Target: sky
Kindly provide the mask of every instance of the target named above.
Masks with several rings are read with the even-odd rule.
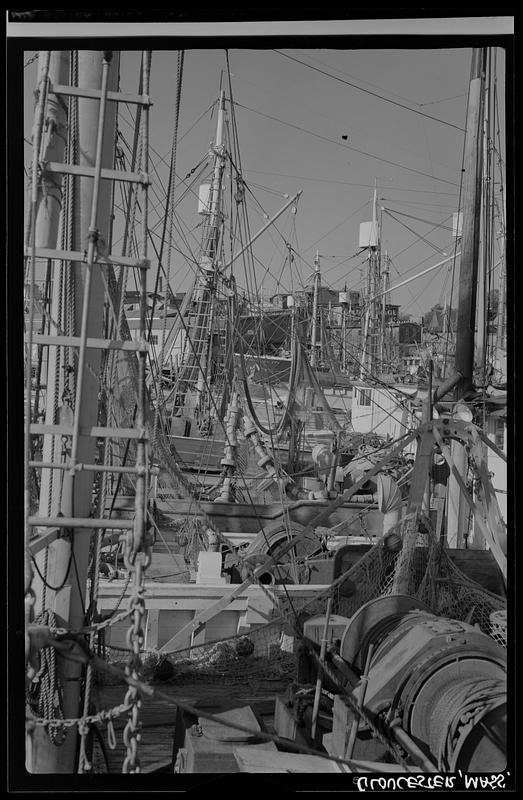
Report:
[[[452,216],[458,205],[472,48],[408,49],[283,48],[262,50],[247,48],[186,49],[181,94],[176,174],[182,179],[207,154],[217,121],[209,109],[231,79],[244,180],[247,184],[251,232],[259,230],[266,222],[260,209],[270,217],[285,204],[285,196],[303,190],[294,212],[288,210],[254,245],[258,283],[267,294],[297,290],[311,279],[318,250],[323,284],[337,290],[362,288],[366,254],[359,249],[359,225],[372,219],[372,196],[376,185],[383,251],[390,257],[390,279],[393,286],[453,253]],[[159,229],[163,210],[153,210],[165,196],[167,169],[171,149],[176,81],[177,51],[153,51],[151,77],[151,159],[158,172],[153,172],[151,225]],[[415,318],[449,297],[452,281],[452,262],[392,293],[390,300]],[[120,79],[122,91],[138,91],[139,53],[121,50]],[[171,266],[171,286],[174,292],[187,289],[191,274],[182,251],[187,247],[181,240]],[[189,193],[177,209],[194,248],[198,234],[197,198]],[[24,137],[31,139],[33,93],[37,61],[25,68]],[[504,157],[504,51],[496,47],[498,100],[500,112],[501,148]],[[129,114],[125,109],[119,126],[126,141],[133,142]],[[285,260],[287,241],[296,253],[292,267]],[[26,166],[31,160],[31,147],[26,143]],[[27,50],[27,63],[37,50]],[[240,272],[237,276],[239,286],[245,283]],[[176,196],[183,194],[180,180]]]

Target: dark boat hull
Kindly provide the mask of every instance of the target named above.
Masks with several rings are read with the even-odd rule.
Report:
[[[257,533],[266,526],[288,518],[292,521],[305,526],[333,501],[323,500],[301,500],[283,505],[279,502],[264,504],[236,503],[222,503],[203,501],[199,502],[200,512],[192,499],[166,499],[164,502],[158,498],[156,504],[159,511],[167,517],[172,518],[188,516],[200,516],[202,511],[206,513],[220,531],[235,533]],[[347,522],[353,530],[340,530],[339,535],[348,535],[376,537],[382,534],[383,516],[375,504],[355,503],[349,502],[338,507],[330,514],[329,521],[330,527]],[[114,504],[114,512],[132,512],[134,508],[134,497],[119,497]]]

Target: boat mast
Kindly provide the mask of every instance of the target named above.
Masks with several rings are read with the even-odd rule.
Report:
[[[347,286],[345,283],[344,291],[339,294],[341,309],[341,331],[340,354],[340,358],[342,371],[346,371],[347,367],[347,343],[346,339],[347,335],[347,313],[348,309],[347,296]]]
[[[319,345],[317,340],[318,312],[318,298],[321,281],[320,264],[320,256],[319,251],[316,251],[315,261],[314,259],[315,269],[314,273],[313,296],[312,322],[311,345],[311,355],[310,362],[313,367],[317,365],[317,350]]]
[[[215,141],[212,151],[214,155],[213,177],[211,187],[211,195],[209,199],[209,216],[204,233],[204,244],[200,261],[200,270],[197,288],[201,291],[202,297],[201,318],[201,329],[202,343],[198,378],[196,386],[198,405],[202,409],[202,402],[210,368],[214,303],[217,286],[221,223],[222,178],[225,165],[225,153],[223,145],[224,131],[225,92],[222,91],[219,103]]]
[[[36,557],[40,570],[52,586],[64,586],[55,592],[48,587],[46,605],[59,617],[61,625],[72,630],[84,627],[84,608],[91,537],[88,522],[95,473],[85,469],[74,470],[74,465],[93,464],[96,453],[96,438],[83,432],[97,425],[101,351],[92,348],[86,355],[87,336],[98,337],[103,327],[105,282],[100,269],[93,269],[96,250],[102,247],[102,242],[109,241],[112,197],[111,182],[100,180],[102,167],[112,169],[114,161],[116,103],[107,103],[107,92],[117,89],[119,54],[108,51],[78,51],[78,72],[84,90],[91,91],[91,97],[78,97],[79,164],[76,168],[79,176],[75,220],[75,249],[87,248],[86,263],[70,262],[63,265],[74,274],[74,333],[80,340],[75,396],[68,404],[52,390],[47,393],[46,423],[51,426],[56,422],[56,406],[62,402],[60,422],[73,428],[70,459],[71,470],[57,473],[64,476],[63,482],[52,469],[44,469],[39,512],[42,517],[74,517],[76,523],[85,517],[85,524],[61,530],[58,538],[49,545],[45,559],[43,549]],[[32,737],[29,769],[36,773],[73,773],[75,767],[77,726],[67,727],[65,742],[59,747],[55,746],[42,727],[37,726]],[[64,660],[60,676],[63,688],[62,702],[65,719],[80,716],[81,665],[71,660]],[[63,73],[69,53],[55,55],[50,60],[49,85],[68,84]],[[75,172],[69,165],[42,164],[42,181],[56,177],[46,172]],[[36,227],[35,249],[49,245],[45,234],[50,235],[56,224],[55,219],[46,230]],[[57,432],[45,435],[43,461],[59,461],[59,453],[49,459]],[[38,600],[35,610],[43,610],[44,586],[38,577],[32,583]],[[58,302],[58,294],[61,290],[60,281],[54,280],[53,303]],[[73,547],[75,568],[70,569]],[[45,202],[38,211],[46,215]],[[52,471],[55,477],[52,485],[49,477]]]
[[[495,338],[495,354],[496,352],[495,363],[496,367],[501,374],[501,382],[506,381],[506,281],[505,240],[504,231],[502,231],[503,241],[503,251],[501,261],[499,287],[498,307],[497,322]]]
[[[374,375],[377,369],[377,362],[379,351],[378,339],[381,333],[380,320],[382,303],[379,299],[381,286],[380,265],[380,238],[377,217],[377,183],[376,179],[373,197],[373,205],[372,222],[360,225],[360,246],[369,249],[369,266],[367,276],[366,309],[362,348],[360,379],[365,379]]]
[[[484,90],[485,82],[486,48],[474,48],[472,56],[471,76],[469,88],[467,120],[465,139],[463,192],[464,199],[457,317],[455,371],[463,376],[455,390],[455,400],[460,399],[473,388],[474,353],[479,246],[482,172],[483,151],[481,140],[483,125]]]
[[[459,288],[456,335],[455,372],[462,375],[454,390],[456,402],[473,389],[473,379],[479,244],[483,150],[482,143],[485,71],[487,49],[474,47],[472,54],[471,75],[469,89],[464,158],[463,207]],[[458,479],[451,473],[448,482],[447,507],[447,546],[461,548],[465,546],[465,537],[469,535],[466,519],[467,508]],[[462,480],[466,480],[468,457],[465,448],[458,441],[452,441],[451,455]]]
[[[387,296],[390,289],[390,277],[388,253],[385,251],[384,260],[384,268],[381,274],[382,292],[381,317],[379,344],[379,362],[381,366],[381,370],[384,371],[384,365],[385,361],[390,354],[387,354],[386,349],[386,318]]]

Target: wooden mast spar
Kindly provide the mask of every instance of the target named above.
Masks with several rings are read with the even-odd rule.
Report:
[[[26,540],[28,556],[32,553],[38,570],[29,586],[35,600],[33,613],[52,612],[60,626],[71,632],[85,627],[88,566],[94,526],[90,522],[98,436],[107,439],[125,436],[125,429],[97,428],[102,350],[126,349],[124,343],[102,338],[108,286],[106,270],[114,264],[139,269],[142,301],[145,297],[146,251],[139,260],[106,256],[107,243],[111,242],[113,186],[115,180],[142,185],[142,218],[145,229],[147,209],[147,161],[144,153],[141,173],[114,171],[117,103],[123,100],[144,106],[146,113],[150,104],[144,80],[144,95],[123,95],[117,92],[120,53],[107,51],[40,53],[39,113],[55,113],[54,128],[57,142],[74,122],[66,113],[68,97],[70,111],[77,102],[76,147],[69,150],[68,163],[62,163],[64,146],[40,150],[35,157],[38,170],[38,190],[33,208],[32,258],[54,259],[54,272],[52,310],[58,310],[66,301],[71,307],[69,336],[54,328],[43,343],[50,349],[45,425],[29,424],[29,436],[44,434],[40,503],[37,518],[26,509]],[[38,725],[27,728],[26,767],[32,773],[71,773],[77,770],[78,725],[64,726],[64,740],[58,747],[51,739],[46,726]],[[137,426],[130,432],[136,440],[136,515],[128,533],[129,552],[135,554],[145,530],[146,464],[144,421],[145,400],[145,308],[144,301],[138,349]],[[81,664],[70,659],[59,659],[58,665],[64,719],[77,719],[83,716],[81,705]],[[68,219],[58,203],[45,202],[46,185],[57,185],[57,175],[65,175],[72,184],[72,216]],[[57,361],[60,349],[75,349],[73,390],[65,393]],[[55,518],[69,519],[68,527],[56,529]],[[58,221],[61,210],[62,250],[58,242]],[[147,145],[145,112],[142,139],[145,154]],[[64,298],[63,275],[70,286],[68,296]],[[38,336],[29,332],[27,338],[38,344]]]

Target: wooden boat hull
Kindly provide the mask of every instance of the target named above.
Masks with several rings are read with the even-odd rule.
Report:
[[[306,525],[316,517],[332,501],[320,500],[300,500],[283,506],[281,502],[262,504],[240,503],[222,503],[203,501],[199,503],[201,510],[210,517],[219,531],[239,533],[257,533],[267,525],[281,521],[289,517],[291,521]],[[371,538],[382,534],[383,516],[375,504],[348,502],[336,508],[329,517],[330,527],[344,523],[355,526],[355,535],[367,535]],[[157,509],[168,518],[202,515],[192,499],[156,499]],[[122,496],[114,501],[114,512],[133,512],[135,498]],[[339,535],[351,535],[343,529]],[[108,504],[111,508],[112,498],[108,498]]]
[[[198,613],[234,591],[236,585],[229,583],[215,585],[192,583],[167,583],[147,580],[146,584],[147,600],[146,642],[145,649],[159,648]],[[178,649],[214,641],[241,633],[247,633],[267,623],[271,618],[272,602],[259,586],[253,584],[232,601],[197,633],[193,634],[189,631]],[[313,576],[314,583],[277,585],[271,587],[272,592],[283,599],[289,594],[292,601],[306,600],[325,592],[332,581],[347,570],[365,554],[371,545],[359,543],[340,547],[334,558],[317,561],[318,571]],[[485,588],[497,594],[502,591],[501,575],[491,552],[486,550],[457,549],[448,551],[451,560],[471,580],[480,582]],[[124,586],[124,580],[101,581],[99,592],[100,611],[103,615],[112,612]],[[127,648],[126,635],[129,624],[127,619],[107,629],[106,645]],[[157,554],[150,569],[151,576],[160,577],[161,571],[169,568],[166,554]],[[126,589],[126,599],[130,598],[132,587]],[[266,655],[261,651],[256,655]]]

